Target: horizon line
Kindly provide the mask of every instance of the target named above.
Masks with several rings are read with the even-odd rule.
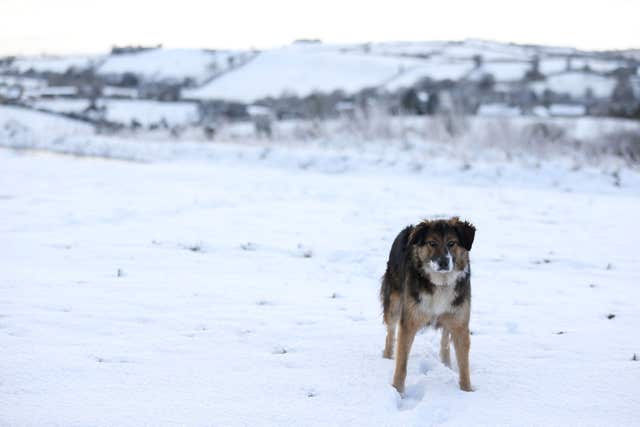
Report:
[[[631,47],[599,48],[583,48],[571,45],[545,44],[526,42],[506,41],[485,38],[469,37],[462,39],[425,39],[403,40],[397,39],[352,41],[352,42],[328,40],[324,40],[320,38],[303,37],[294,39],[287,43],[258,46],[253,44],[245,47],[207,47],[203,46],[166,44],[161,42],[155,43],[144,43],[112,44],[104,50],[74,49],[55,51],[44,50],[38,53],[18,53],[0,51],[0,57],[55,57],[70,56],[93,55],[98,56],[111,54],[111,50],[115,47],[135,47],[169,49],[200,50],[239,51],[264,51],[282,48],[293,45],[301,41],[308,40],[310,44],[316,43],[325,45],[352,46],[370,44],[411,43],[450,43],[485,42],[506,45],[512,45],[524,47],[536,47],[566,49],[571,49],[583,53],[607,53],[640,51],[640,46]]]

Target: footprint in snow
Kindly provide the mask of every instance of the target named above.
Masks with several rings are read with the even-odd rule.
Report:
[[[306,247],[300,243],[297,246],[295,253],[298,256],[300,256],[304,258],[310,258],[314,255],[311,249]]]
[[[272,354],[281,355],[283,355],[289,353],[289,351],[284,347],[280,346],[273,348]]]
[[[518,331],[519,328],[517,323],[515,322],[505,322],[505,326],[507,333],[512,334],[516,334],[520,333]]]
[[[256,305],[261,306],[270,306],[275,305],[272,301],[261,299],[256,302]]]
[[[240,248],[245,251],[253,251],[257,250],[257,246],[255,243],[251,242],[247,242],[240,245]]]
[[[122,357],[107,358],[99,356],[92,355],[89,357],[99,363],[133,363],[133,361],[129,359]]]
[[[401,399],[398,401],[398,410],[410,410],[416,407],[423,399],[426,392],[426,387],[423,381],[419,383],[405,386],[405,392],[401,395]]]
[[[429,375],[427,374],[435,369],[436,369],[441,362],[438,360],[434,358],[429,358],[421,360],[419,367],[419,371],[424,375]]]

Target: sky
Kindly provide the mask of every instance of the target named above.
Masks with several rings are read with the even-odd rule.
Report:
[[[115,45],[162,45],[168,47],[234,48],[266,48],[284,45],[300,38],[316,38],[328,42],[347,43],[375,41],[459,40],[473,38],[510,42],[570,46],[591,50],[640,48],[640,0],[552,0],[520,1],[486,0],[392,1],[328,0],[308,2],[303,0],[250,1],[246,0],[183,0],[179,1],[121,0],[99,1],[80,0],[0,0],[0,55],[49,53],[103,53]]]

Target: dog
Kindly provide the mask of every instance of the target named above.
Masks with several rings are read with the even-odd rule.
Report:
[[[465,391],[473,391],[470,380],[469,363],[470,333],[469,329],[471,294],[469,252],[473,244],[476,228],[470,223],[455,217],[449,219],[425,220],[416,225],[410,225],[399,233],[392,244],[385,274],[382,279],[380,294],[383,310],[383,318],[387,331],[383,357],[392,359],[397,324],[399,327],[393,385],[401,395],[404,391],[408,358],[415,335],[422,328],[430,325],[442,329],[440,357],[444,364],[450,368],[450,338],[454,344],[459,371],[459,387]]]

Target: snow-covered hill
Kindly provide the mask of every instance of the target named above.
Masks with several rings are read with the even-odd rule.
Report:
[[[224,99],[247,102],[266,97],[278,97],[285,94],[305,96],[315,91],[328,93],[338,89],[351,94],[366,87],[376,87],[388,80],[400,75],[408,69],[421,65],[421,61],[416,59],[370,55],[358,52],[344,51],[341,46],[307,44],[289,46],[264,52],[246,65],[217,79],[198,89],[185,91],[183,96],[188,99]]]
[[[219,99],[249,103],[261,98],[276,97],[286,94],[305,96],[315,91],[328,93],[338,89],[350,94],[365,88],[385,88],[391,90],[410,86],[426,76],[436,80],[458,80],[491,74],[496,82],[519,82],[531,68],[534,57],[539,63],[539,71],[548,76],[560,75],[561,84],[549,83],[548,88],[563,88],[567,79],[571,81],[569,86],[582,95],[594,83],[596,93],[606,86],[608,96],[615,79],[606,74],[628,64],[621,55],[613,56],[608,53],[584,52],[570,48],[518,45],[476,40],[467,40],[463,42],[400,42],[342,45],[315,43],[297,43],[260,52],[246,51],[211,51],[195,49],[148,49],[127,53],[96,56],[68,57],[18,58],[11,63],[0,67],[0,72],[23,73],[29,71],[63,73],[68,70],[94,69],[99,76],[135,75],[143,82],[159,82],[188,83],[182,94],[185,99],[200,100]],[[585,71],[599,74],[592,78]]]

